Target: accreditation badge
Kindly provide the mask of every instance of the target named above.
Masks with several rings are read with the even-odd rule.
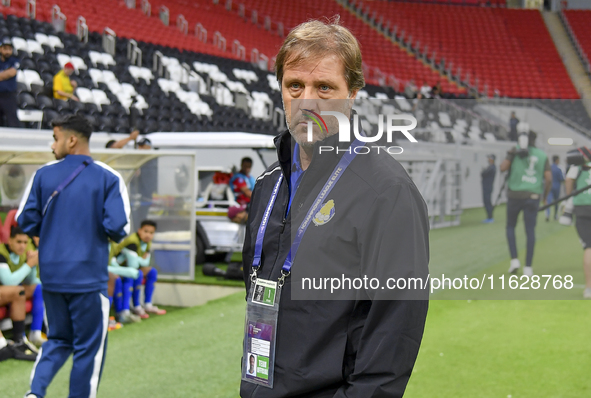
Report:
[[[278,289],[278,283],[273,281],[256,279],[252,285],[248,297],[245,323],[242,371],[242,380],[271,388],[273,387],[276,335],[279,305],[281,289]]]

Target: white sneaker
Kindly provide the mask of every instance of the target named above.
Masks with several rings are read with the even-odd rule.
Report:
[[[510,266],[508,272],[511,273],[517,273],[517,272],[520,268],[521,267],[519,259],[511,259]]]
[[[131,312],[136,315],[140,317],[141,319],[145,319],[149,318],[149,316],[146,312],[142,306],[139,306],[131,308]]]
[[[28,340],[33,344],[38,347],[41,347],[43,343],[47,341],[47,338],[40,332],[42,331],[30,331]]]
[[[523,271],[523,275],[530,277],[532,277],[534,275],[533,270],[534,269],[530,266],[524,266]]]
[[[587,287],[584,291],[583,298],[586,299],[591,299],[591,288]]]

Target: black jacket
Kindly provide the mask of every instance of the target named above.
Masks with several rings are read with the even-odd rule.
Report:
[[[371,275],[426,276],[429,253],[428,242],[429,225],[426,206],[418,190],[402,166],[384,151],[379,155],[375,151],[368,155],[357,155],[327,198],[334,200],[335,215],[324,225],[310,225],[303,238],[290,275],[282,288],[277,332],[274,389],[242,381],[240,391],[241,397],[402,397],[417,356],[424,328],[428,305],[428,300],[379,300],[369,292],[360,292],[360,299],[328,300],[315,299],[313,291],[305,297],[306,292],[295,288],[300,281],[296,275],[298,270],[319,268],[331,270],[336,275]],[[286,217],[289,192],[286,180],[290,176],[293,142],[288,131],[275,138],[279,161],[270,167],[258,178],[253,193],[243,252],[244,269],[247,292],[250,287],[250,275],[257,230],[274,186],[282,172],[286,177],[281,185],[275,205],[271,213],[263,244],[263,253],[258,277],[276,281],[291,244],[291,228],[297,228],[342,155],[334,152],[318,155],[318,145],[349,146],[337,142],[338,135],[334,135],[317,144],[312,162],[305,173]],[[314,299],[296,300],[295,295]],[[386,268],[394,272],[386,273],[379,270]]]

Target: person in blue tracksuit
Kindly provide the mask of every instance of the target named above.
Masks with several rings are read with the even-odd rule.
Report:
[[[94,162],[90,156],[89,141],[92,131],[89,122],[81,116],[71,115],[53,121],[54,142],[52,148],[57,160],[39,168],[31,179],[17,213],[18,225],[30,236],[40,236],[39,254],[40,274],[47,317],[48,337],[32,370],[31,387],[26,398],[44,398],[48,386],[55,375],[73,352],[73,365],[70,377],[70,398],[96,397],[105,357],[109,311],[107,292],[109,252],[109,239],[119,241],[129,233],[129,197],[123,180],[117,172],[101,162]]]

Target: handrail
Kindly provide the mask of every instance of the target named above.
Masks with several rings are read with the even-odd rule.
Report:
[[[269,16],[265,16],[264,21],[264,28],[269,31],[271,30],[271,20]]]
[[[158,51],[155,51],[153,55],[153,72],[155,72],[158,76],[162,77],[164,73],[164,66],[162,60],[163,56],[162,52]]]
[[[253,48],[251,51],[251,63],[254,64],[258,65],[259,60],[260,58],[259,51],[257,48]]]
[[[213,42],[214,46],[218,47],[221,50],[225,52],[226,50],[226,40],[219,31],[216,31],[214,34]]]
[[[102,44],[103,48],[105,52],[112,55],[113,56],[115,56],[116,42],[116,34],[113,30],[108,27],[105,27],[103,31]]]
[[[84,17],[80,16],[79,16],[77,20],[77,36],[79,40],[80,41],[84,43],[88,43],[88,27],[86,23],[86,19]]]
[[[180,13],[177,17],[177,27],[182,34],[188,35],[188,23],[184,16],[181,14]]]
[[[127,49],[127,57],[130,61],[131,64],[140,67],[142,66],[142,56],[143,54],[141,50],[138,46],[136,41],[132,39],[131,38],[128,42]]]
[[[162,6],[159,7],[159,17],[162,22],[165,26],[169,26],[170,19],[170,15],[169,10],[167,7],[162,5]]]
[[[181,82],[185,84],[188,84],[190,79],[191,73],[191,67],[185,62],[184,61],[181,65],[182,69],[180,70],[182,71],[181,78]],[[186,75],[186,79],[185,81],[185,77]]]
[[[59,6],[58,5],[54,5],[51,10],[51,23],[55,30],[59,32],[64,32],[67,19],[67,18],[61,11]]]
[[[259,54],[259,62],[260,64],[262,60],[264,63],[265,68],[262,68],[261,65],[259,67],[264,70],[269,70],[269,58],[264,54]]]
[[[195,25],[195,35],[199,41],[204,42],[202,43],[207,43],[207,31],[200,22]]]
[[[242,46],[238,40],[234,40],[232,46],[232,54],[236,56],[241,60],[245,60],[246,55],[245,51],[245,47],[243,45]]]
[[[26,15],[31,19],[36,19],[36,0],[27,0],[26,5]]]
[[[142,0],[141,3],[141,10],[143,14],[149,17],[151,17],[151,5],[149,1],[147,0]]]

